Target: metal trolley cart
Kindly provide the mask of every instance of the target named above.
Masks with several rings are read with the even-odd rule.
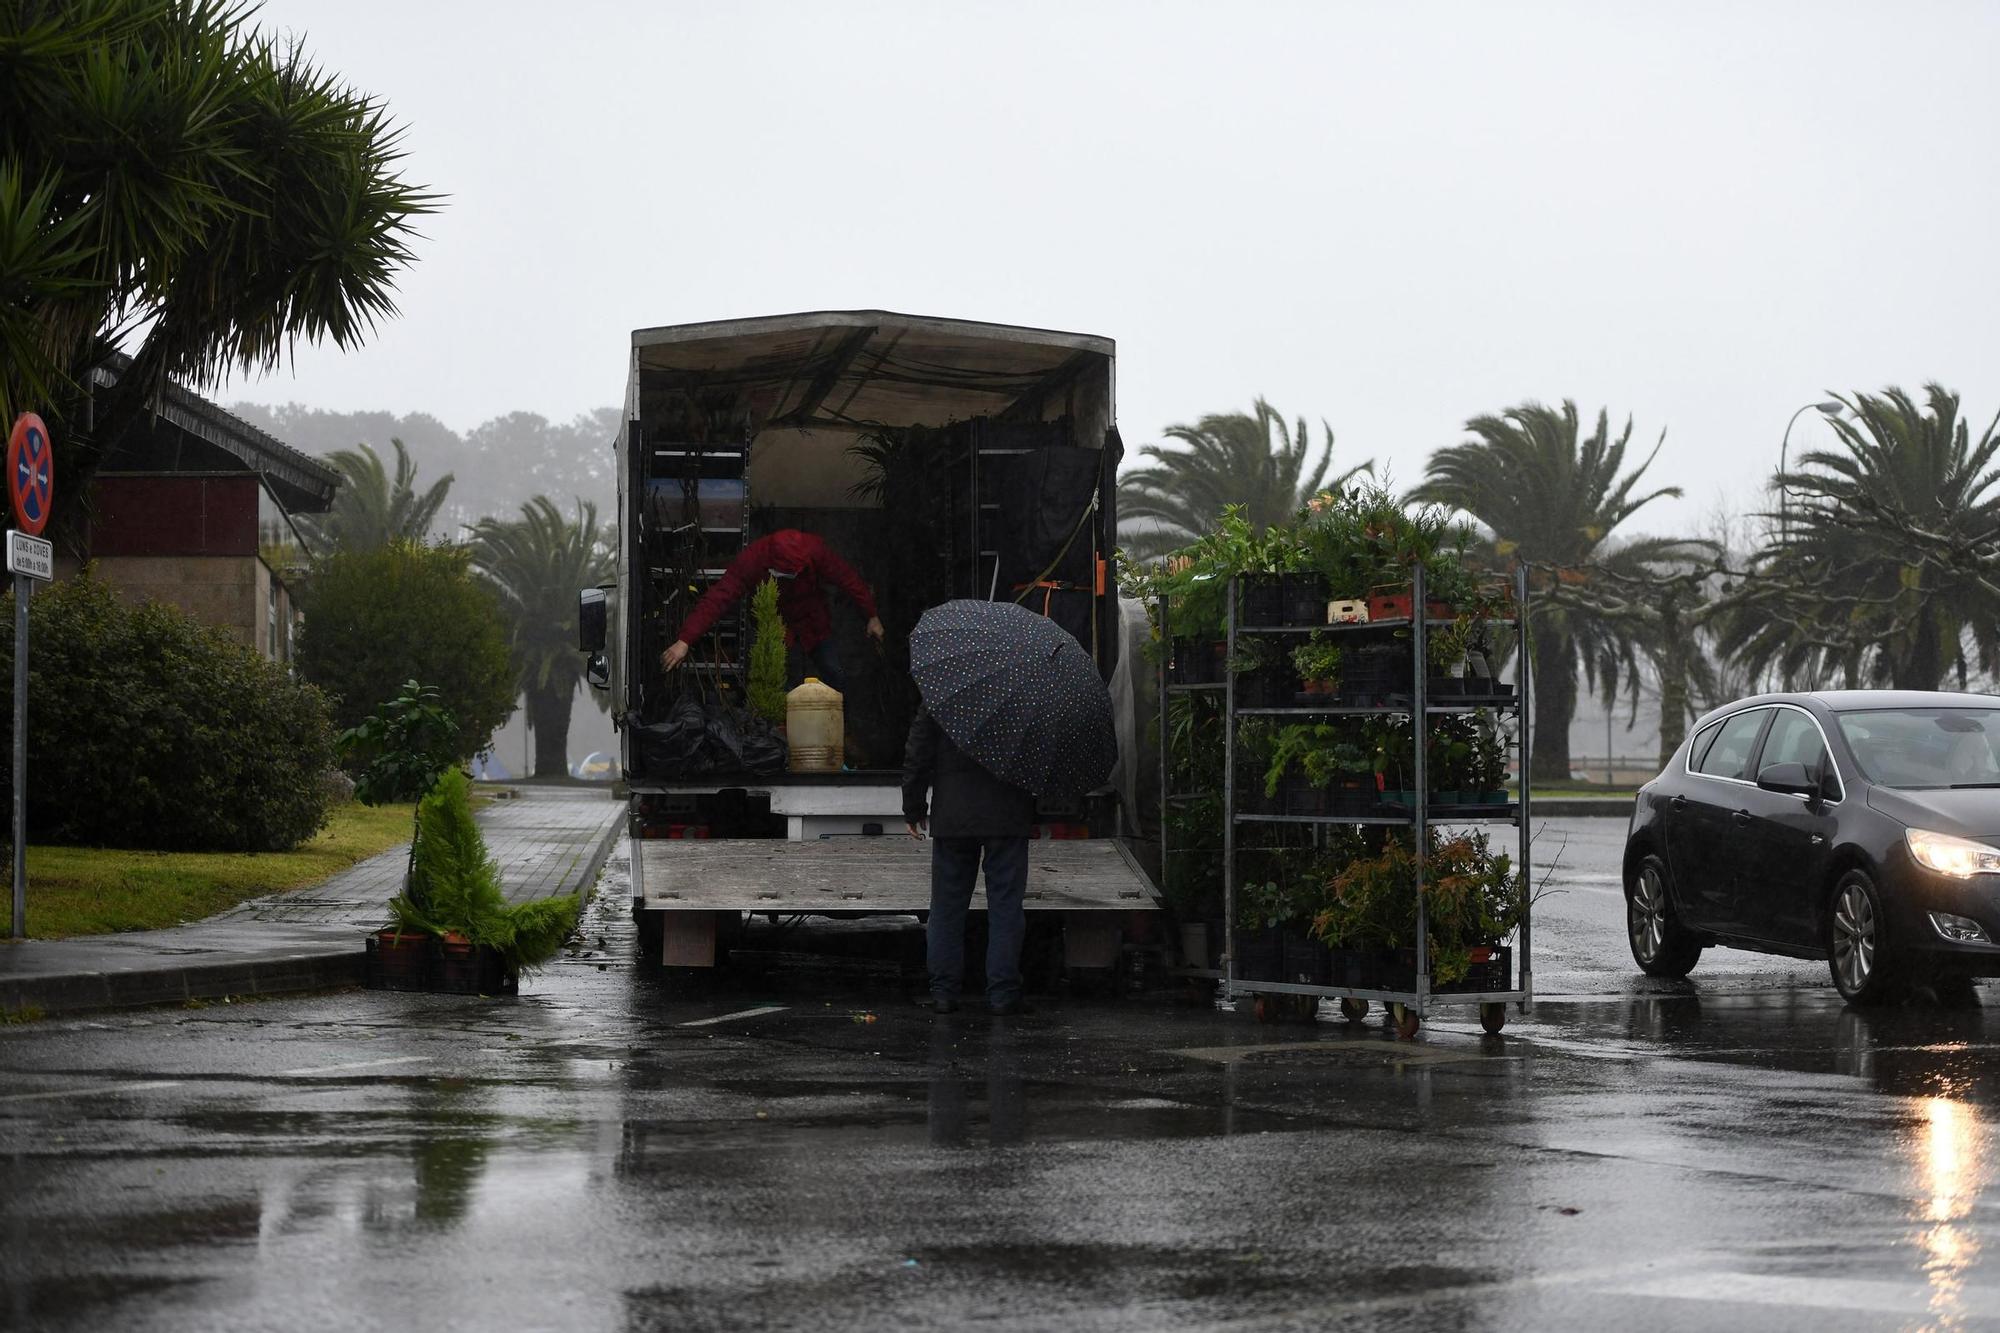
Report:
[[[1348,624],[1249,626],[1243,624],[1243,579],[1233,579],[1228,599],[1228,652],[1233,661],[1240,641],[1257,636],[1353,636],[1356,643],[1407,633],[1412,667],[1407,689],[1383,706],[1349,706],[1331,701],[1324,706],[1240,707],[1235,674],[1224,672],[1223,877],[1223,898],[1229,945],[1223,963],[1217,1005],[1232,1009],[1237,997],[1255,997],[1261,1013],[1272,997],[1295,997],[1316,1009],[1318,999],[1338,999],[1349,1020],[1364,1018],[1370,1001],[1384,1003],[1401,1037],[1414,1037],[1423,1017],[1445,1006],[1477,1006],[1485,1030],[1496,1033],[1505,1022],[1507,1004],[1527,1012],[1532,1002],[1530,902],[1523,901],[1516,939],[1517,980],[1491,988],[1440,990],[1433,984],[1424,883],[1428,827],[1510,822],[1519,828],[1519,874],[1529,882],[1531,841],[1528,721],[1525,706],[1531,668],[1524,635],[1528,620],[1526,571],[1516,572],[1512,621],[1488,619],[1521,630],[1516,689],[1510,698],[1427,699],[1428,632],[1454,622],[1429,616],[1421,566],[1411,574],[1410,617]],[[1324,825],[1386,825],[1412,828],[1416,867],[1417,916],[1413,980],[1407,989],[1375,985],[1322,985],[1243,978],[1234,930],[1239,884],[1239,828],[1260,823]],[[1411,718],[1415,802],[1405,809],[1377,808],[1372,813],[1300,815],[1240,811],[1237,727],[1245,716],[1305,720],[1375,715]],[[1517,721],[1516,746],[1520,779],[1519,802],[1496,806],[1437,808],[1426,776],[1427,740],[1432,718],[1479,709],[1511,711]]]

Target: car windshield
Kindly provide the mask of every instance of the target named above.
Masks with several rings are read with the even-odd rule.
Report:
[[[1839,726],[1865,777],[1875,784],[1896,788],[2000,787],[2000,709],[1972,708],[1903,708],[1840,713]]]

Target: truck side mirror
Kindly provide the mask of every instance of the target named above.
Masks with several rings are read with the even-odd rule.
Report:
[[[596,652],[591,655],[586,665],[586,677],[593,688],[607,690],[610,685],[610,668],[603,652]]]
[[[606,596],[600,588],[588,588],[580,591],[578,609],[578,650],[585,653],[601,654],[606,645],[607,633]]]

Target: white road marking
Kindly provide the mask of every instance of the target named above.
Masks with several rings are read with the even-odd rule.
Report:
[[[82,1096],[104,1096],[172,1088],[183,1086],[182,1081],[151,1081],[92,1086],[37,1092],[0,1095],[0,1104],[40,1100],[48,1100]]]
[[[274,1077],[304,1077],[408,1064],[430,1062],[431,1056],[408,1056],[277,1071]]]
[[[698,1027],[712,1025],[735,1020],[749,1018],[782,1011],[789,1006],[768,1005],[704,1019],[684,1022],[677,1026],[684,1027]]]

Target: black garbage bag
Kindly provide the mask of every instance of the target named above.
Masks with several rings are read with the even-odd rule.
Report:
[[[665,720],[639,725],[634,738],[636,751],[646,777],[673,778],[745,773],[764,777],[784,770],[788,757],[787,745],[768,722],[740,708],[717,704],[705,704],[687,695],[670,704]]]
[[[783,771],[788,761],[788,744],[764,718],[737,707],[718,707],[708,712],[707,725],[710,738],[718,751],[729,756],[734,768],[759,776],[764,776]]]

